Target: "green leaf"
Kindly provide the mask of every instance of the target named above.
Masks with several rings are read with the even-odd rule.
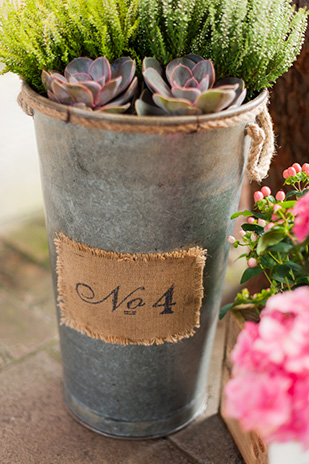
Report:
[[[286,198],[288,198],[294,195],[297,195],[299,192],[296,190],[291,190],[293,191],[289,191],[286,195]]]
[[[220,309],[219,318],[219,320],[222,320],[227,313],[234,305],[234,303],[230,303],[225,305]]]
[[[258,255],[259,255],[269,247],[273,245],[275,245],[283,240],[286,236],[285,230],[282,228],[275,228],[277,229],[272,229],[264,233],[258,243],[257,250],[256,250]]]
[[[284,208],[288,209],[290,208],[294,208],[292,207],[296,204],[296,200],[292,200],[288,201],[284,201],[279,204]]]
[[[302,266],[297,263],[296,263],[292,261],[288,260],[283,263],[288,266],[288,267],[294,271],[299,272],[302,270]]]
[[[271,274],[271,278],[282,283],[287,283],[292,284],[293,282],[290,275],[290,267],[284,264],[280,265],[279,265],[274,268],[272,273]]]
[[[293,247],[292,243],[281,242],[269,248],[268,252],[274,253],[279,252],[277,253],[287,254],[291,251]]]
[[[260,263],[263,267],[264,268],[271,269],[275,266],[277,265],[276,261],[270,256],[266,254],[260,257]]]
[[[247,256],[248,253],[245,253],[241,254],[241,255],[237,257],[235,261],[236,261],[240,259]]]
[[[262,235],[264,231],[264,228],[258,225],[254,224],[243,224],[242,227],[243,230],[247,232],[247,231],[251,231],[257,233],[258,235]]]
[[[309,188],[307,188],[303,190],[302,191],[297,193],[297,196],[298,198],[304,196],[308,191],[309,193]]]
[[[239,216],[250,217],[255,217],[263,219],[266,219],[266,215],[264,213],[252,212],[248,210],[244,210],[246,211],[234,213],[231,217],[231,219],[235,219],[239,217]]]
[[[264,271],[258,266],[257,267],[251,268],[247,268],[244,272],[242,276],[241,281],[240,283],[242,284],[246,282],[252,278],[258,275]]]

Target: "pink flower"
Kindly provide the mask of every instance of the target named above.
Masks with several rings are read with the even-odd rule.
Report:
[[[248,218],[248,223],[251,224],[255,223],[255,218],[251,217]]]
[[[245,238],[243,237],[247,234],[246,233],[242,228],[239,232],[240,237],[243,238]]]
[[[271,195],[271,189],[267,186],[263,186],[261,189],[261,191],[265,198],[266,197]]]
[[[296,175],[296,171],[294,167],[293,168],[292,166],[288,168],[288,174],[290,178],[290,176],[294,176]]]
[[[247,321],[231,354],[231,358],[234,364],[232,372],[233,378],[228,383],[225,390],[226,399],[224,407],[224,411],[227,416],[239,420],[245,430],[257,430],[265,441],[270,442],[274,441],[281,442],[292,440],[301,442],[305,448],[309,448],[309,293],[309,286],[304,286],[293,290],[274,295],[268,299],[265,309],[261,313],[260,323],[256,324]]]
[[[302,171],[302,168],[300,164],[299,163],[295,163],[291,166],[295,169],[296,173],[298,173]]]
[[[302,166],[302,171],[306,173],[307,176],[309,176],[309,163],[304,163]]]
[[[252,430],[256,430],[260,433],[262,437],[266,438],[280,427],[290,420],[292,407],[289,393],[289,389],[291,385],[291,380],[280,374],[274,375],[270,375],[266,372],[261,373],[249,373],[245,375],[240,375],[229,381],[225,389],[225,400],[224,413],[228,416],[241,421],[241,424],[246,431]]]
[[[227,240],[230,244],[234,244],[236,242],[236,238],[233,236],[229,236],[228,235]]]
[[[266,223],[267,222],[263,219],[259,218],[258,221],[258,225],[262,227],[265,227]]]
[[[275,197],[277,201],[284,201],[285,197],[285,192],[281,190],[277,192],[276,197]]]
[[[295,216],[293,231],[298,241],[301,242],[306,239],[309,234],[309,191],[305,195],[298,200],[293,209],[293,213]]]
[[[257,191],[255,192],[254,193],[254,201],[255,203],[262,200],[264,197],[263,193],[261,192],[263,191]]]
[[[264,231],[266,232],[272,228],[273,228],[275,224],[272,222],[270,222],[265,226]]]
[[[249,260],[247,262],[248,267],[252,268],[256,267],[258,263],[256,259],[254,258],[249,258]]]
[[[290,314],[291,312],[299,314],[309,314],[309,286],[304,286],[298,288],[293,291],[287,291],[283,293],[279,293],[273,296],[267,300],[267,303],[261,314],[261,318],[266,317],[264,316],[270,312],[279,311]]]
[[[283,176],[286,180],[289,176],[288,169],[287,169],[283,171]]]

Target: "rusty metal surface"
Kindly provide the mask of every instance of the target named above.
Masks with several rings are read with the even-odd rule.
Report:
[[[157,346],[125,346],[109,344],[89,337],[65,326],[60,326],[60,332],[64,377],[65,398],[72,412],[82,421],[92,428],[107,434],[125,437],[148,437],[167,434],[191,420],[204,405],[208,369],[220,302],[228,254],[227,236],[232,230],[231,214],[237,209],[249,143],[245,133],[245,123],[222,129],[215,129],[189,134],[159,134],[116,132],[87,128],[58,120],[35,110],[34,118],[39,154],[52,268],[56,296],[55,250],[53,242],[56,233],[61,232],[76,241],[108,251],[132,253],[164,252],[196,246],[207,248],[208,252],[204,278],[205,296],[201,312],[201,326],[193,337],[174,344],[168,343]]]

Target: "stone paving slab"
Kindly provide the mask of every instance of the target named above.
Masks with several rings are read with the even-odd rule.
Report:
[[[61,378],[61,365],[45,353],[41,352],[20,364],[5,370],[0,374],[1,435],[0,460],[1,464],[74,464],[79,463],[88,464],[159,464],[163,463],[176,464],[186,464],[193,463],[187,457],[165,440],[136,441],[118,440],[103,437],[88,430],[73,420],[66,410],[62,399]]]
[[[21,221],[16,228],[16,223],[13,227],[7,226],[5,231],[1,234],[4,242],[20,252],[31,260],[49,270],[49,261],[47,237],[44,218],[41,214],[34,217],[29,220]]]
[[[0,366],[33,352],[43,345],[57,338],[57,329],[50,273],[43,268],[38,266],[15,250],[9,247],[0,241],[0,308]]]

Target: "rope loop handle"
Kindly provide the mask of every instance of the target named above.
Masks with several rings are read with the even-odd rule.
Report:
[[[258,115],[257,118],[260,123],[251,123],[246,125],[246,133],[252,138],[251,142],[247,165],[247,174],[250,181],[255,181],[260,182],[267,176],[273,155],[275,150],[274,145],[274,137],[272,121],[267,106],[267,101],[263,106],[261,111]]]
[[[27,104],[23,97],[23,92],[21,91],[18,96],[17,99],[17,101],[19,105],[25,113],[29,116],[33,117],[34,113],[32,107]]]

